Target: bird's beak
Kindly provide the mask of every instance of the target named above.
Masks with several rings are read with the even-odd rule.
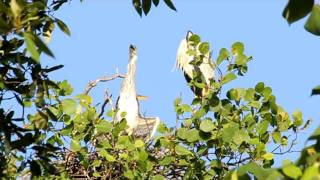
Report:
[[[148,96],[141,95],[137,95],[138,102],[139,101],[148,100]]]
[[[187,41],[194,33],[193,32],[189,30],[187,33],[186,38]]]

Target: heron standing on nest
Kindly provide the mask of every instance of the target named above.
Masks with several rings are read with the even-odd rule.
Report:
[[[115,121],[118,122],[125,118],[127,122],[128,127],[127,132],[129,135],[133,134],[134,136],[142,138],[148,140],[154,135],[159,124],[161,120],[157,117],[142,117],[139,112],[139,105],[138,96],[136,91],[135,78],[136,67],[137,57],[137,49],[134,45],[130,45],[129,50],[129,63],[127,67],[127,74],[123,80],[118,99],[116,104],[116,108]]]
[[[196,75],[199,75],[203,77],[205,81],[206,87],[202,89],[198,87],[194,86],[191,87],[191,90],[199,97],[203,97],[208,91],[211,86],[211,81],[214,80],[215,76],[215,67],[211,60],[209,51],[208,53],[204,55],[203,60],[201,64],[197,66],[198,65],[189,64],[195,59],[194,55],[187,54],[190,47],[189,40],[189,38],[194,34],[190,31],[188,31],[186,36],[181,42],[178,49],[176,63],[177,67],[181,69],[183,72],[186,80],[189,84],[193,78],[194,80]],[[199,53],[197,49],[196,50],[197,55]]]
[[[137,97],[135,82],[136,63],[137,61],[137,50],[135,46],[131,45],[130,44],[129,51],[129,62],[127,66],[127,73],[124,79],[123,80],[118,99],[116,104],[116,108],[117,110],[115,116],[115,121],[118,122],[125,118],[127,122],[128,128],[127,130],[128,134],[132,134],[133,130],[137,127],[138,123],[137,120],[139,113],[139,106],[138,102]]]

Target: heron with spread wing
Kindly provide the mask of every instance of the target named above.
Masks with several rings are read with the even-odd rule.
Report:
[[[116,105],[116,113],[114,118],[116,122],[120,121],[124,118],[126,119],[128,128],[127,127],[127,132],[130,136],[132,134],[136,137],[140,137],[147,140],[151,138],[155,133],[160,121],[159,117],[142,117],[139,110],[139,104],[138,97],[136,90],[135,77],[137,57],[137,49],[134,45],[130,45],[129,50],[129,63],[127,67],[127,74],[123,80],[118,99]]]
[[[195,57],[192,55],[188,54],[188,51],[190,47],[189,40],[189,38],[194,34],[190,31],[188,31],[186,37],[182,39],[179,46],[177,54],[176,63],[177,67],[181,69],[183,72],[186,80],[189,84],[193,78],[194,80],[196,75],[201,75],[205,81],[206,87],[204,88],[203,89],[195,86],[191,86],[191,90],[195,93],[195,95],[199,97],[203,97],[208,91],[211,86],[211,81],[213,81],[215,77],[215,67],[211,60],[210,54],[208,51],[208,53],[204,55],[202,63],[199,65],[195,65],[191,64],[191,61],[193,61]],[[197,55],[198,54],[198,50],[196,50]]]

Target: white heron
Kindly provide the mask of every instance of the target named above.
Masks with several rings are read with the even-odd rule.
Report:
[[[127,73],[122,83],[119,96],[116,104],[116,108],[115,121],[118,122],[125,118],[127,122],[128,128],[127,130],[128,134],[132,134],[134,128],[135,129],[136,128],[138,124],[137,120],[139,113],[139,105],[138,103],[136,90],[135,83],[135,74],[136,70],[137,54],[137,50],[135,46],[131,45],[130,44],[129,51],[129,62],[127,66]]]
[[[196,74],[200,75],[204,78],[206,86],[205,88],[201,89],[195,86],[192,86],[191,89],[197,96],[202,97],[206,94],[211,86],[211,81],[213,81],[215,77],[215,67],[212,61],[211,60],[211,56],[209,52],[208,53],[204,55],[203,60],[201,64],[197,66],[189,63],[194,60],[195,56],[193,55],[188,54],[188,50],[190,49],[190,45],[189,38],[194,34],[190,31],[188,31],[186,36],[181,42],[178,49],[176,61],[176,66],[180,68],[183,72],[186,80],[189,84],[192,79],[195,79]],[[196,55],[199,55],[200,52],[196,48]]]
[[[127,132],[130,136],[132,134],[136,137],[140,137],[144,139],[149,140],[155,133],[160,122],[160,119],[157,117],[144,117],[140,114],[139,107],[139,103],[138,99],[142,97],[143,100],[146,97],[137,95],[136,89],[135,78],[136,67],[137,57],[137,49],[134,45],[130,45],[129,50],[129,63],[127,67],[127,74],[123,80],[118,99],[116,104],[116,108],[115,121],[118,122],[125,118],[127,122]]]

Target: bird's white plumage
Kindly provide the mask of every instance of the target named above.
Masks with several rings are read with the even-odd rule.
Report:
[[[127,73],[124,79],[123,80],[122,85],[120,90],[120,94],[117,103],[117,111],[115,115],[115,121],[118,122],[123,118],[122,115],[124,112],[126,113],[125,118],[127,122],[128,128],[127,130],[128,134],[132,134],[133,130],[137,127],[138,121],[137,121],[139,114],[139,105],[138,103],[135,82],[136,61],[137,61],[136,49],[135,47],[131,45],[130,48],[129,63],[127,67]]]
[[[214,65],[211,60],[210,54],[209,52],[204,56],[202,64],[200,64],[198,68],[194,67],[196,66],[189,63],[194,59],[194,56],[188,54],[189,46],[190,46],[188,40],[193,34],[190,30],[187,34],[186,38],[182,39],[178,48],[177,54],[176,65],[188,76],[192,79],[194,76],[194,71],[199,71],[200,69],[200,72],[203,76],[206,82],[207,87],[210,87],[210,83],[212,79],[213,81],[215,77],[215,69]],[[200,53],[198,50],[198,46],[196,52],[198,56]]]
[[[124,118],[126,119],[128,128],[127,129],[128,134],[132,134],[137,137],[144,138],[142,139],[148,140],[155,134],[160,121],[159,117],[142,117],[139,112],[139,104],[137,96],[135,81],[135,76],[137,56],[136,48],[131,45],[130,48],[130,54],[129,63],[127,67],[127,73],[122,83],[119,96],[116,107],[117,107],[117,111],[114,118],[116,122],[120,121]],[[122,116],[125,111],[125,117]]]

